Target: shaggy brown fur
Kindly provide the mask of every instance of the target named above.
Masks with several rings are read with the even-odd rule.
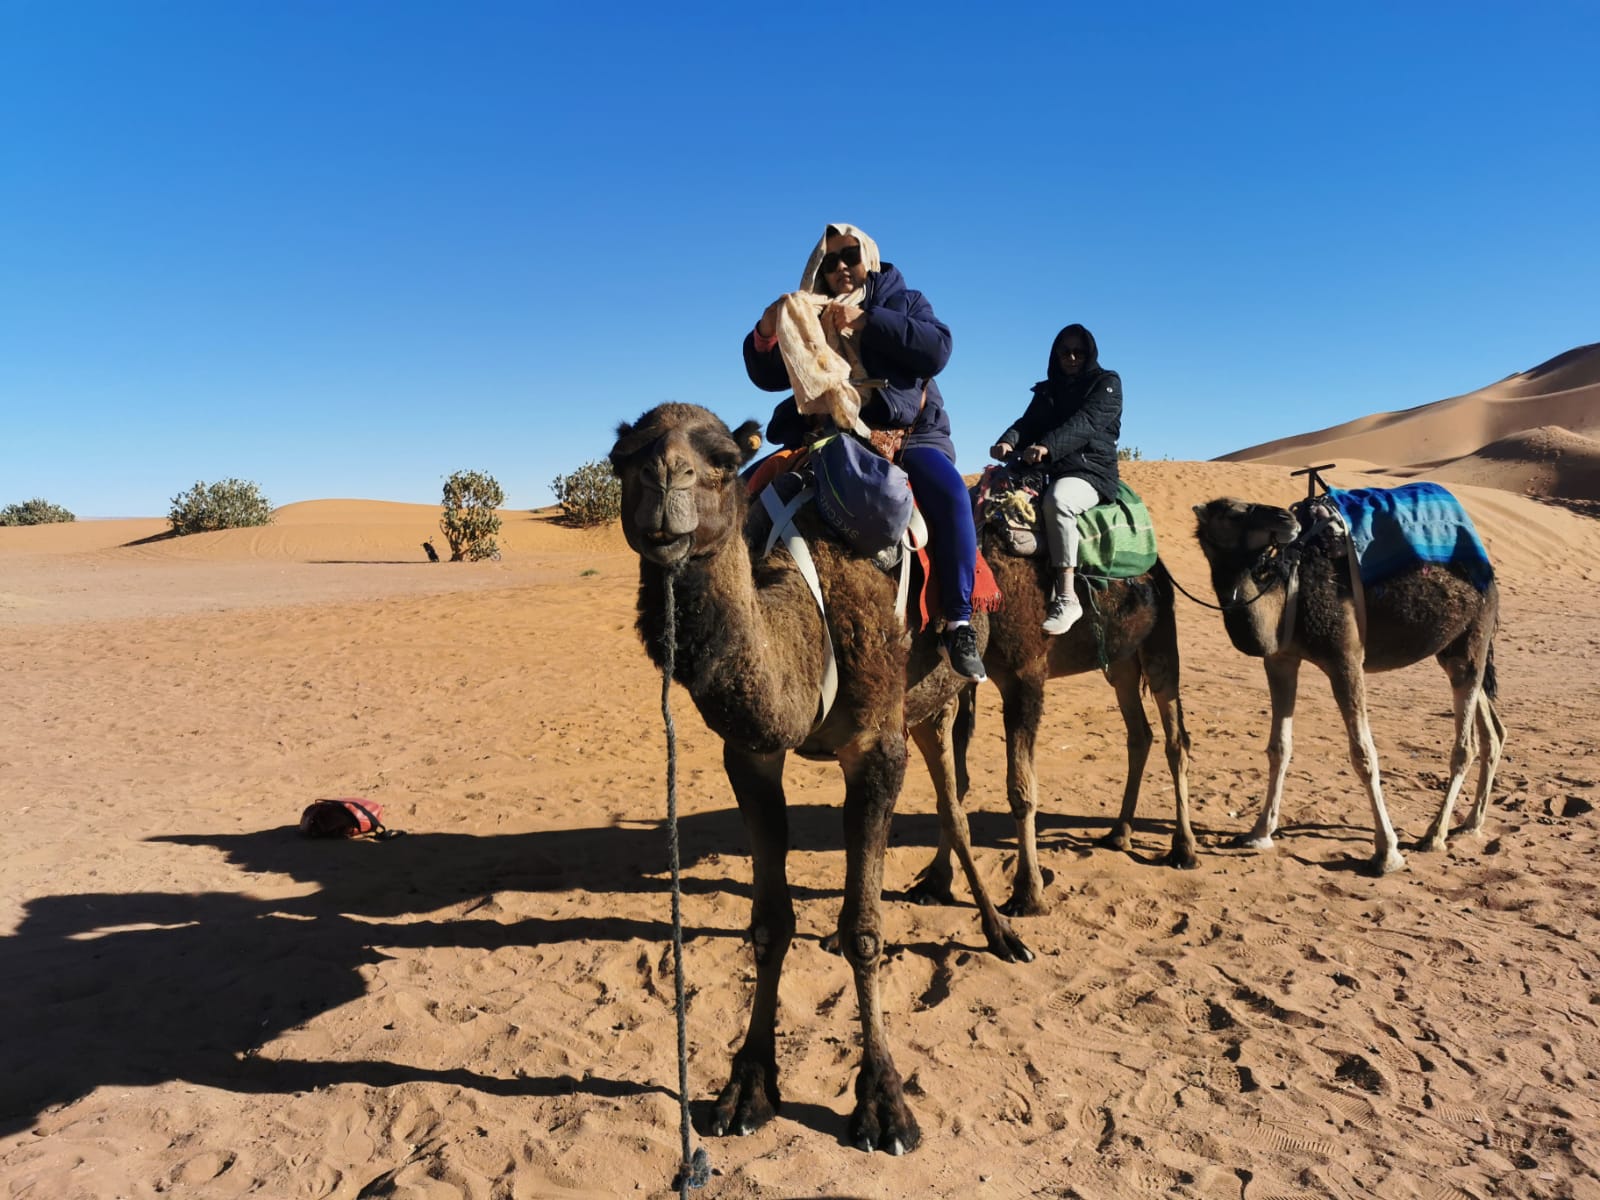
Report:
[[[1493,582],[1482,592],[1461,575],[1441,566],[1417,567],[1365,592],[1367,642],[1361,645],[1347,559],[1309,551],[1301,564],[1298,609],[1292,630],[1281,636],[1285,591],[1277,575],[1263,565],[1269,548],[1293,541],[1300,527],[1288,509],[1222,497],[1196,507],[1198,540],[1206,556],[1228,634],[1238,651],[1264,659],[1272,707],[1268,793],[1253,830],[1239,839],[1244,846],[1269,847],[1278,824],[1284,780],[1292,748],[1292,723],[1300,663],[1308,660],[1327,674],[1346,725],[1352,766],[1367,788],[1375,826],[1375,851],[1369,867],[1379,874],[1405,866],[1383,798],[1364,694],[1364,673],[1396,669],[1433,655],[1450,678],[1456,718],[1450,780],[1440,810],[1416,849],[1442,850],[1447,834],[1481,833],[1506,732],[1495,709],[1492,643],[1497,624],[1498,592]],[[1449,821],[1475,750],[1480,768],[1473,814],[1459,829],[1449,831]]]
[[[1010,554],[986,530],[982,548],[1005,598],[1000,610],[992,615],[984,668],[1001,693],[1007,748],[1007,798],[1018,829],[1019,854],[1012,895],[1001,911],[1013,916],[1047,912],[1036,841],[1037,784],[1035,753],[1047,679],[1102,670],[1115,690],[1127,732],[1128,766],[1121,812],[1103,844],[1128,851],[1144,767],[1153,741],[1140,694],[1141,684],[1148,685],[1159,709],[1176,800],[1176,819],[1167,863],[1184,869],[1197,866],[1196,843],[1190,822],[1187,771],[1190,744],[1179,694],[1180,664],[1171,580],[1160,563],[1150,572],[1091,593],[1082,578],[1077,583],[1085,614],[1067,633],[1052,638],[1041,628],[1055,572],[1045,557],[1023,558]],[[950,902],[950,843],[942,836],[939,848],[912,894],[919,900]],[[958,722],[956,746],[960,791],[966,791],[965,751],[972,723]],[[970,693],[962,702],[968,714],[975,697]]]
[[[883,1031],[877,974],[883,947],[881,908],[882,869],[892,811],[904,777],[907,727],[913,729],[942,797],[941,812],[954,821],[956,791],[949,730],[963,681],[952,672],[931,631],[908,640],[894,611],[894,584],[870,562],[842,551],[805,513],[797,521],[809,540],[824,595],[838,666],[839,692],[827,719],[815,729],[824,659],[824,628],[816,604],[788,553],[781,548],[754,565],[745,530],[748,506],[738,469],[761,442],[751,421],[732,434],[716,416],[697,406],[668,403],[619,428],[610,459],[621,481],[623,532],[641,560],[637,628],[652,659],[663,665],[667,586],[670,575],[675,617],[673,668],[709,727],[724,739],[724,765],[752,842],[753,898],[751,931],[758,974],[748,1028],[712,1115],[714,1132],[748,1132],[772,1117],[778,1105],[775,1029],[779,977],[796,925],[785,869],[788,836],[782,776],[787,752],[838,759],[845,777],[846,882],[837,940],[854,974],[862,1031],[862,1057],[850,1138],[861,1149],[910,1150],[920,1137]],[[1027,954],[997,910],[984,915],[991,947],[1011,958]],[[973,620],[982,646],[988,629],[979,613]]]

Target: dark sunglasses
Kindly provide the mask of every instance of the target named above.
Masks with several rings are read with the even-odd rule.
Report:
[[[837,270],[841,264],[852,268],[859,265],[862,259],[862,251],[860,245],[844,248],[839,251],[827,253],[821,261],[820,270],[822,274],[830,274]]]

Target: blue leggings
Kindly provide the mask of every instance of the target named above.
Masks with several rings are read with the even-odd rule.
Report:
[[[977,546],[970,499],[965,482],[951,459],[935,446],[914,446],[903,449],[899,463],[906,472],[917,504],[929,529],[928,551],[939,590],[943,614],[947,622],[969,621],[971,614],[971,597],[974,584]]]

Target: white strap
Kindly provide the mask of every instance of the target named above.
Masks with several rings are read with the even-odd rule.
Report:
[[[907,624],[907,609],[912,556],[927,544],[928,534],[926,523],[919,509],[913,507],[909,525],[901,539],[902,551],[900,559],[895,607],[895,613],[902,627]]]
[[[769,486],[761,494],[763,504],[772,520],[772,528],[763,557],[781,537],[810,590],[822,616],[825,656],[818,715],[813,728],[819,726],[826,718],[836,697],[838,681],[836,660],[818,576],[806,542],[793,527],[793,514],[813,495],[811,488],[803,488],[785,505],[776,495],[774,489]]]

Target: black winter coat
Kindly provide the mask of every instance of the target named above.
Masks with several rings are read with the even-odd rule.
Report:
[[[1033,386],[1032,397],[1023,415],[997,439],[1018,450],[1033,443],[1045,446],[1049,453],[1044,465],[1051,479],[1069,475],[1083,478],[1095,488],[1103,502],[1116,499],[1119,476],[1117,453],[1122,407],[1122,389],[1119,375],[1098,365],[1098,349],[1091,334],[1081,326],[1069,326],[1058,333],[1051,350],[1049,377]],[[1056,364],[1056,348],[1072,330],[1081,333],[1089,345],[1089,360],[1077,375],[1064,375]]]

